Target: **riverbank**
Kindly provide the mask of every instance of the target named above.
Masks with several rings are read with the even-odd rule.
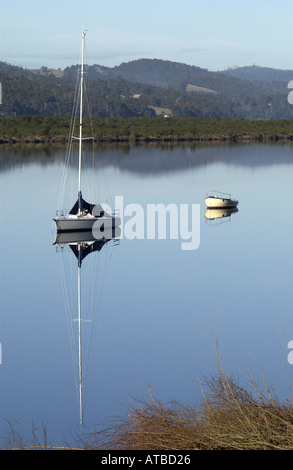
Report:
[[[116,118],[84,118],[84,134],[93,137],[94,141],[99,143],[118,142],[140,143],[149,142],[235,142],[243,143],[251,142],[293,141],[293,122],[289,120],[262,120],[256,121],[241,119],[201,118],[190,117],[174,118],[153,118],[149,117],[127,118]],[[66,143],[71,131],[70,118],[63,118],[29,115],[31,116],[0,117],[0,144],[31,143]]]
[[[172,452],[176,451],[261,450],[293,450],[293,408],[292,401],[282,405],[265,384],[266,396],[261,393],[251,378],[251,393],[222,372],[217,376],[205,382],[209,389],[209,395],[204,397],[203,402],[197,406],[187,406],[177,402],[163,403],[153,397],[150,389],[150,401],[134,401],[128,411],[127,417],[116,421],[105,429],[96,428],[89,432],[82,435],[76,435],[76,446],[65,444],[48,442],[46,428],[42,432],[32,429],[32,440],[25,439],[14,429],[4,446],[0,446],[1,450],[65,450],[128,451],[157,451]]]
[[[202,402],[192,406],[187,406],[174,401],[165,404],[153,397],[151,388],[148,401],[133,400],[127,411],[127,416],[117,420],[104,429],[94,429],[90,432],[76,436],[75,450],[124,451],[150,450],[169,452],[179,451],[246,450],[293,450],[293,401],[289,383],[290,399],[284,404],[280,403],[263,378],[262,389],[250,375],[246,388],[231,377],[227,376],[219,359],[217,375],[199,382],[203,397]],[[12,438],[7,441],[5,449],[60,449],[72,450],[73,446],[50,444],[47,439],[47,430],[43,429],[43,436],[32,429],[32,442],[25,441],[15,429],[11,434]]]

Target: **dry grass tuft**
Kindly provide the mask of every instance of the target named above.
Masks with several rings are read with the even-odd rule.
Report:
[[[255,397],[229,378],[220,375],[208,381],[210,393],[208,398],[205,398],[202,404],[195,407],[187,407],[175,402],[164,404],[152,397],[149,402],[142,402],[134,404],[129,411],[128,417],[107,430],[107,437],[101,447],[105,449],[136,450],[282,450],[293,449],[293,408],[292,404],[286,406],[281,404],[270,396],[266,400],[257,393]],[[92,448],[96,447],[93,442]]]
[[[199,381],[203,396],[202,402],[193,407],[185,406],[177,402],[163,403],[154,398],[150,388],[150,397],[148,401],[134,401],[128,409],[128,416],[115,423],[106,429],[83,436],[80,440],[79,449],[114,450],[159,450],[163,451],[190,450],[293,450],[293,404],[292,400],[286,404],[281,404],[267,386],[263,377],[264,394],[260,392],[253,379],[249,376],[250,391],[240,386],[238,382],[226,375],[218,356],[218,374],[210,379],[205,379],[203,384]],[[53,448],[48,446],[45,432],[42,441],[35,431],[32,444],[24,443],[20,436],[11,429],[9,448]]]
[[[265,395],[260,392],[253,379],[249,376],[250,392],[240,386],[238,382],[227,376],[217,354],[218,362],[218,372],[216,376],[210,379],[205,379],[205,387],[200,383],[203,395],[203,401],[195,407],[188,407],[176,402],[165,404],[155,399],[150,389],[150,399],[146,402],[136,402],[131,405],[127,418],[108,429],[102,447],[106,449],[135,450],[286,450],[293,449],[293,406],[292,401],[284,405],[274,396],[263,379]],[[209,393],[203,392],[206,387]]]

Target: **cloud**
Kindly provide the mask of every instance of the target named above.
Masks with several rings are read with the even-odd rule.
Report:
[[[212,46],[218,46],[232,49],[237,50],[244,52],[256,53],[272,51],[276,52],[279,51],[279,47],[270,45],[266,45],[253,43],[244,42],[232,41],[227,40],[216,37],[211,37],[206,39],[206,44]]]
[[[177,52],[181,54],[194,54],[203,52],[207,52],[208,50],[207,48],[201,47],[195,47],[193,48],[187,48],[178,50]]]

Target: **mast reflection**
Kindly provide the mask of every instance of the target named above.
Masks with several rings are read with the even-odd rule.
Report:
[[[83,349],[84,345],[83,338],[83,323],[92,321],[83,314],[82,289],[81,275],[83,260],[90,255],[99,254],[104,247],[111,242],[111,246],[115,246],[119,245],[119,237],[121,232],[119,227],[114,228],[100,232],[95,231],[95,237],[92,231],[70,232],[63,232],[57,233],[53,244],[56,248],[57,253],[62,255],[69,248],[74,255],[77,261],[77,292],[75,291],[77,298],[77,306],[71,307],[68,296],[69,294],[66,290],[65,270],[66,266],[64,266],[65,258],[63,257],[61,264],[59,263],[63,285],[63,291],[65,298],[65,304],[67,309],[67,313],[71,323],[71,330],[74,335],[73,322],[78,322],[78,330],[73,341],[77,345],[78,367],[79,415],[80,424],[84,423],[83,410]],[[97,264],[99,260],[95,259],[93,264]]]

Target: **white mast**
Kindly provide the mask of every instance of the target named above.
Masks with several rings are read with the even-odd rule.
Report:
[[[82,36],[82,48],[81,69],[80,91],[80,114],[79,135],[79,166],[78,185],[78,189],[79,211],[80,214],[81,210],[81,200],[82,196],[81,189],[81,168],[82,146],[82,132],[83,120],[82,122],[83,115],[82,117],[83,111],[83,90],[84,68],[84,48],[85,38],[85,34],[83,31]]]

